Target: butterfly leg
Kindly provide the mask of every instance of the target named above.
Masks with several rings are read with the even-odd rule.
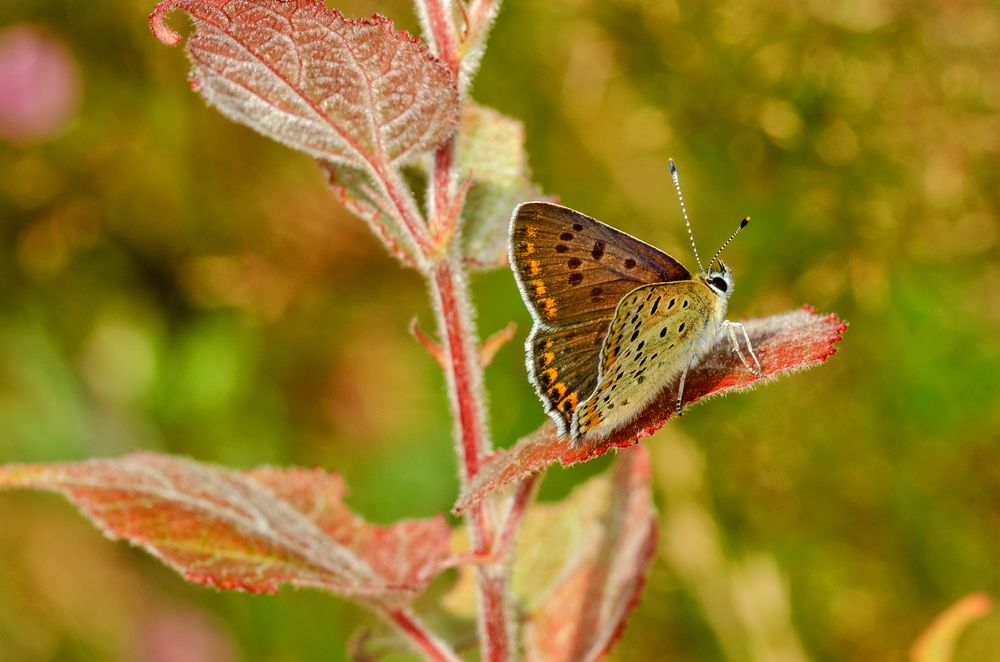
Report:
[[[744,367],[756,377],[760,378],[764,375],[759,360],[754,351],[748,334],[743,324],[738,322],[733,322],[726,320],[723,324],[726,328],[733,346],[734,351],[737,353]],[[741,331],[746,344],[747,350],[753,360],[754,366],[749,363],[740,346],[740,344],[735,332],[737,326]]]
[[[685,368],[681,375],[679,382],[676,404],[676,412],[678,417],[683,416],[683,396],[687,374],[694,363],[694,359],[691,360]]]

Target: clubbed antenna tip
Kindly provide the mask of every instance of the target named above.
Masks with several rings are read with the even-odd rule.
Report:
[[[733,233],[722,245],[709,263],[710,268],[718,259],[723,251],[750,222],[751,218],[750,216],[745,216],[741,221],[737,229]]]

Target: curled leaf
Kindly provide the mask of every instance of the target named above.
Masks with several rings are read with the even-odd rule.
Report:
[[[197,27],[188,44],[194,88],[227,117],[291,147],[335,164],[378,170],[434,147],[452,135],[458,120],[458,95],[455,75],[424,46],[404,32],[395,31],[390,21],[377,15],[364,20],[351,20],[313,0],[162,0],[150,15],[153,33],[166,44],[176,45],[182,37],[165,24],[166,15],[177,8],[189,12]]]
[[[365,523],[342,503],[346,490],[340,477],[321,470],[263,468],[241,472],[165,455],[138,453],[118,459],[43,465],[10,465],[0,468],[0,488],[33,488],[63,493],[112,539],[125,539],[145,549],[193,582],[254,593],[274,593],[283,584],[316,588],[387,608],[399,608],[422,590],[438,570],[449,549],[450,529],[443,517],[378,526]]]
[[[734,353],[729,338],[720,338],[709,352],[689,371],[684,393],[684,403],[689,405],[706,398],[732,391],[746,390],[785,373],[805,369],[822,363],[836,352],[836,346],[847,326],[834,315],[820,315],[808,308],[771,317],[751,320],[744,322],[766,379],[758,379],[748,372]],[[496,452],[465,487],[453,510],[461,512],[491,492],[558,461],[566,466],[598,457],[612,449],[629,447],[656,431],[675,415],[676,383],[665,389],[631,422],[602,439],[572,447],[568,441],[558,436],[554,423],[549,422],[530,435],[518,441],[510,450]]]
[[[539,607],[531,611],[525,633],[527,659],[551,662],[601,659],[623,632],[627,618],[638,602],[655,548],[657,528],[650,486],[650,462],[647,449],[640,447],[623,452],[610,476],[595,479],[575,492],[565,504],[539,507],[551,518],[564,521],[576,517],[587,524],[562,561],[565,565],[558,569],[558,581],[552,584],[532,580],[533,592],[544,597]],[[543,535],[534,538],[524,535],[525,545],[535,547],[535,557],[549,553]],[[568,513],[581,505],[586,506],[582,513]],[[594,502],[592,493],[602,493],[604,497]]]

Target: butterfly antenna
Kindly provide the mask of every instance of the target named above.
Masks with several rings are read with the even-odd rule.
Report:
[[[722,245],[718,250],[709,263],[710,267],[717,261],[723,251],[750,222],[750,216],[745,216],[741,221],[737,229],[733,233]]]
[[[678,196],[682,213],[687,229],[691,245],[700,270],[704,271],[695,243],[691,226],[689,221],[684,202],[679,181],[678,172],[674,161],[671,157],[669,160],[669,168]]]

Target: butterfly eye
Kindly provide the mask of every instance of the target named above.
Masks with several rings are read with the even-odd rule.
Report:
[[[722,292],[726,292],[728,288],[728,284],[722,277],[716,276],[710,280],[711,285],[717,289]]]

